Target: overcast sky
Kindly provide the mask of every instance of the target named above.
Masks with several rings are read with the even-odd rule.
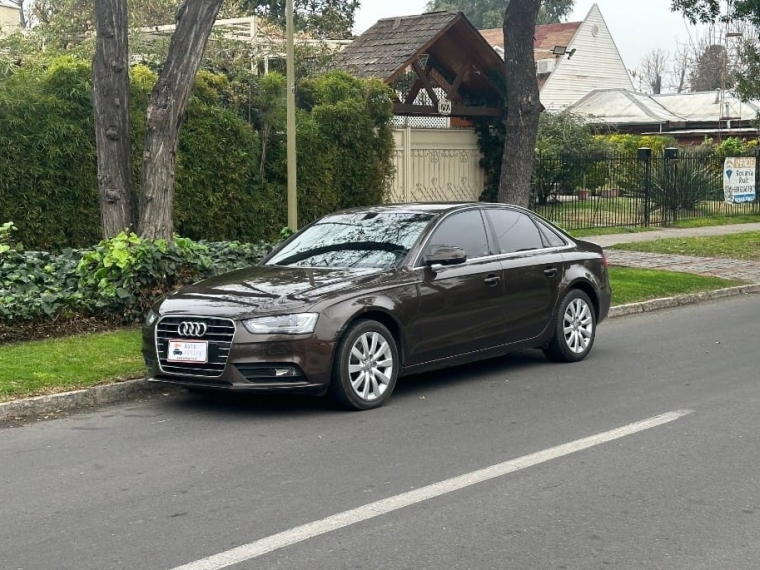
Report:
[[[681,15],[670,12],[670,0],[639,0],[633,1],[613,0],[576,0],[574,11],[568,21],[582,21],[594,3],[598,4],[627,68],[632,69],[638,67],[642,59],[647,53],[656,48],[661,48],[673,54],[678,41],[688,42],[690,34],[694,35],[694,28],[686,25]],[[423,13],[428,0],[362,0],[360,8],[357,13],[355,30],[358,34],[370,27],[380,18]]]

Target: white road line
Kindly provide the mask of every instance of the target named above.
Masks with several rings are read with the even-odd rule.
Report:
[[[177,567],[171,570],[219,570],[303,541],[333,531],[412,505],[545,462],[674,421],[693,412],[690,410],[677,410],[624,426],[501,463],[394,496],[287,530],[194,562]]]

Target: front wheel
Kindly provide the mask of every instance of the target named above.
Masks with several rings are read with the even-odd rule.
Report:
[[[557,316],[554,335],[548,346],[544,350],[545,355],[551,360],[559,362],[575,362],[584,359],[590,351],[595,340],[596,324],[596,317],[593,305],[587,294],[577,289],[571,289],[562,301]]]
[[[338,402],[344,407],[355,410],[365,410],[379,407],[389,398],[395,386],[399,369],[399,361],[398,350],[394,339],[388,328],[378,322],[369,320],[360,320],[353,324],[344,334],[337,348],[334,365],[332,383],[332,391]]]

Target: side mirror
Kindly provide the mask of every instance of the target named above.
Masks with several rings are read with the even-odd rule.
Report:
[[[441,265],[445,266],[463,264],[467,258],[465,251],[463,249],[456,247],[439,247],[424,258],[424,262],[427,267],[431,267],[434,265]]]

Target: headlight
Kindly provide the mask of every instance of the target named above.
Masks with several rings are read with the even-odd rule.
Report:
[[[299,314],[282,315],[249,319],[242,322],[245,328],[252,334],[308,334],[314,331],[318,317],[318,313],[305,313]]]
[[[144,323],[144,326],[147,328],[151,327],[154,323],[158,320],[159,316],[155,311],[151,310],[147,313]]]

